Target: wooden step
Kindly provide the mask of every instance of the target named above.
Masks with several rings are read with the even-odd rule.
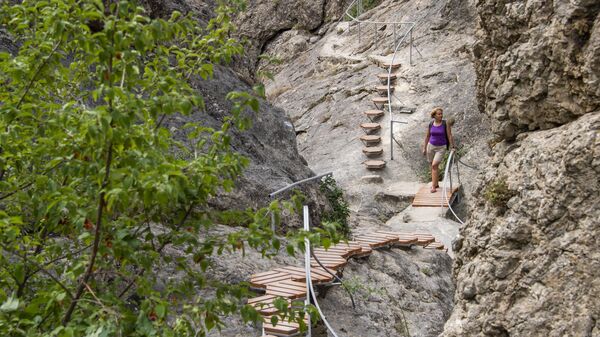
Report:
[[[381,106],[383,107],[386,103],[387,105],[389,101],[387,97],[375,97],[371,99],[374,104],[378,109],[380,105]]]
[[[386,85],[382,85],[376,87],[377,92],[382,96],[383,96],[387,97],[388,93],[388,86]],[[390,86],[390,94],[393,93],[395,88],[392,86]]]
[[[381,160],[368,160],[364,162],[364,163],[367,169],[372,170],[377,170],[385,168],[386,164],[386,162]]]
[[[383,73],[377,74],[378,79],[382,82],[382,83],[387,84],[388,76],[391,82],[397,79],[397,75],[393,73],[391,74],[387,73]]]
[[[267,285],[273,283],[291,279],[291,275],[289,273],[285,273],[274,271],[268,271],[270,272],[265,272],[257,274],[252,275],[250,282],[251,286],[256,288],[265,289]]]
[[[279,297],[271,295],[266,295],[264,296],[259,296],[258,298],[265,298],[263,299],[257,300],[257,298],[248,299],[248,304],[255,308],[260,314],[265,315],[275,315],[278,311],[274,304],[275,299]],[[288,307],[290,307],[292,302],[290,299],[285,299],[288,303]]]
[[[393,70],[397,69],[401,67],[401,65],[400,61],[394,61],[394,63],[388,62],[383,63],[383,65],[382,66],[387,69],[391,68],[390,67],[391,65],[392,70]]]
[[[364,135],[360,137],[360,139],[366,146],[370,146],[378,144],[381,142],[381,136],[375,135]]]
[[[364,113],[369,119],[373,120],[381,117],[384,116],[384,111],[380,110],[376,109],[378,110],[370,110],[364,111]]]
[[[342,258],[336,259],[329,258],[325,259],[319,258],[319,260],[323,266],[327,268],[334,269],[336,270],[346,265],[347,264],[347,260]],[[311,258],[311,267],[320,267],[319,263],[315,260],[316,259]]]
[[[388,244],[387,240],[377,240],[369,238],[366,238],[356,237],[355,240],[363,243],[370,246],[372,248],[376,248],[388,245]]]
[[[263,316],[263,328],[265,333],[275,335],[279,337],[286,336],[295,336],[299,333],[300,329],[299,324],[295,322],[287,322],[289,321],[279,319],[276,325],[271,325],[271,316]],[[305,317],[304,322],[308,325],[308,317]]]
[[[332,282],[335,277],[320,268],[311,268],[311,277],[313,284],[320,284]],[[290,273],[292,281],[304,282],[306,278],[305,270],[301,267],[295,267],[289,266],[287,267],[279,268],[275,269],[282,272]],[[336,271],[330,270],[331,273],[335,274]]]
[[[382,153],[383,155],[383,149],[380,147],[367,147],[362,149],[363,153],[369,157],[373,157],[380,156]]]
[[[439,242],[432,242],[427,245],[423,247],[426,249],[432,249],[441,250],[445,250],[445,245]]]
[[[362,123],[360,126],[364,131],[368,133],[377,131],[377,130],[381,129],[381,125],[378,123]]]
[[[404,234],[395,232],[383,231],[377,231],[377,233],[382,233],[392,235],[394,235],[398,237],[398,243],[396,244],[403,245],[407,245],[416,244],[418,240],[416,236],[412,234]]]
[[[275,334],[278,336],[295,336],[300,331],[299,324],[292,322],[283,322],[279,321],[276,325],[271,325],[269,317],[268,322],[263,323],[263,328],[266,333]]]
[[[288,280],[269,284],[268,283],[265,294],[268,295],[280,296],[286,298],[293,299],[306,298],[306,286],[304,282],[299,282]]]

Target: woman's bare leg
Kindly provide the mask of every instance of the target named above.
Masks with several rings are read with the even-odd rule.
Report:
[[[438,186],[439,176],[439,161],[438,163],[434,162],[431,167],[432,181],[431,191],[432,193],[436,192],[436,187]]]

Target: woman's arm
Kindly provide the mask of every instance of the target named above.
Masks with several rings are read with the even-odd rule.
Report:
[[[426,155],[427,147],[427,143],[429,142],[430,136],[430,131],[429,127],[428,127],[424,143],[423,144],[421,149],[423,154]]]

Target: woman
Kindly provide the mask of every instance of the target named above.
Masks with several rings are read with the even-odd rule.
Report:
[[[433,120],[429,125],[424,143],[422,147],[423,156],[425,154],[431,165],[431,172],[432,178],[431,193],[435,193],[437,188],[439,188],[438,179],[439,181],[439,165],[443,158],[448,147],[454,149],[454,142],[451,130],[451,125],[443,119],[443,109],[439,107],[432,109],[430,114]]]

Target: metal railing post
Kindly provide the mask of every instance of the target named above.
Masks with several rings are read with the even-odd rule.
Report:
[[[412,65],[412,56],[413,38],[413,30],[414,26],[410,28],[410,33],[409,31],[410,37],[409,60],[409,65],[413,66]]]
[[[393,127],[394,123],[404,124],[408,124],[407,122],[390,120],[390,159],[393,160],[394,160],[393,155],[393,144],[395,140],[393,133]]]
[[[393,155],[393,121],[390,121],[390,150],[391,160],[394,160]]]
[[[271,213],[271,229],[274,234],[275,232],[275,213]]]
[[[309,239],[305,237],[305,265],[306,281],[305,279],[306,287],[306,293],[305,306],[310,305],[310,298],[311,284],[310,255],[310,243]],[[310,230],[310,226],[309,209],[307,205],[303,205],[303,214],[304,230],[308,233]],[[308,328],[307,337],[311,337],[311,328],[312,330],[310,314],[308,317]]]

